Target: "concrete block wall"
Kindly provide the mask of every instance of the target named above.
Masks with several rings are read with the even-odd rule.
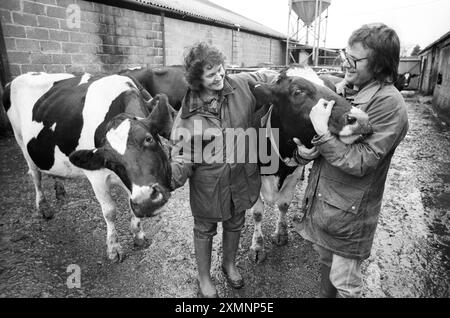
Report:
[[[0,15],[11,73],[13,77],[29,71],[64,72],[114,72],[128,67],[141,65],[146,66],[163,66],[163,49],[161,16],[143,13],[101,4],[80,0],[0,0]],[[73,5],[80,9],[79,23],[72,19],[76,14]]]
[[[275,64],[284,64],[283,46],[281,41],[251,34],[245,32],[218,27],[170,18],[165,18],[164,26],[166,46],[166,65],[178,65],[183,63],[183,58],[186,48],[192,46],[195,42],[204,41],[215,46],[225,54],[227,58],[226,62],[244,67],[256,66],[261,63],[267,62],[271,62]]]
[[[286,43],[281,41],[281,40],[272,39],[271,44],[271,62],[275,65],[285,65],[286,56]]]
[[[241,32],[240,53],[242,57],[242,61],[239,61],[247,67],[257,66],[262,63],[269,63],[273,61],[273,60],[277,61],[280,57],[276,55],[281,53],[278,51],[272,52],[272,41],[279,42],[279,40],[275,40],[243,32]],[[275,54],[274,56],[271,54]]]
[[[224,28],[170,18],[164,18],[164,25],[166,49],[166,65],[183,65],[183,58],[187,48],[191,47],[195,43],[201,41],[207,42],[208,44],[216,46],[227,58],[227,63],[231,63],[232,51],[232,30]]]

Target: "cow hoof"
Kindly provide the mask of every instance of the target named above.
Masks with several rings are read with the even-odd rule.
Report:
[[[151,243],[151,240],[149,239],[145,236],[141,237],[135,236],[134,239],[134,246],[138,248],[144,248],[148,247]]]
[[[42,218],[42,214],[37,210],[34,210],[32,214],[32,219],[36,220],[36,221],[41,219]]]
[[[267,256],[266,252],[263,250],[255,250],[251,249],[249,253],[249,257],[252,262],[256,264],[260,264],[265,261],[265,260]]]
[[[123,261],[125,256],[121,247],[120,244],[114,244],[116,245],[112,246],[110,250],[108,250],[108,257],[112,262],[119,263]]]
[[[49,219],[53,218],[54,214],[54,211],[50,204],[46,201],[41,201],[39,204],[39,209],[38,207],[39,215],[40,215],[45,219]]]
[[[59,183],[55,183],[55,191],[56,199],[59,201],[64,201],[66,197],[66,193],[65,189],[63,185]]]
[[[288,235],[286,234],[274,234],[272,237],[272,242],[278,246],[283,246],[287,244],[288,242]]]

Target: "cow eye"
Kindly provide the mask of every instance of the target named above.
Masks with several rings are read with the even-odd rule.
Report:
[[[154,140],[152,136],[151,135],[147,135],[144,140],[145,144],[152,144]]]
[[[300,95],[304,93],[304,91],[300,89],[296,89],[294,92],[294,96],[296,96]]]
[[[347,121],[349,125],[353,125],[357,120],[356,118],[351,116],[347,115]]]

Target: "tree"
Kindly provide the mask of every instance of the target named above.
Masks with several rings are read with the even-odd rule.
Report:
[[[413,49],[411,53],[411,56],[418,56],[420,51],[421,51],[421,49],[419,45],[416,45]]]

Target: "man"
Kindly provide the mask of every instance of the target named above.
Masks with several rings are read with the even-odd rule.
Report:
[[[362,286],[361,261],[369,257],[380,211],[386,178],[394,151],[408,131],[408,120],[405,102],[393,83],[397,77],[400,49],[400,41],[395,31],[384,24],[365,25],[353,32],[344,51],[345,85],[351,86],[356,92],[351,102],[355,106],[368,113],[374,133],[351,145],[344,144],[328,131],[328,121],[334,102],[321,101],[311,110],[310,117],[317,134],[312,141],[319,156],[315,161],[311,170],[303,204],[304,216],[300,223],[300,233],[306,239],[312,242],[319,255],[322,276],[320,290],[320,297],[360,297]],[[307,156],[299,145],[296,155],[300,163]]]

